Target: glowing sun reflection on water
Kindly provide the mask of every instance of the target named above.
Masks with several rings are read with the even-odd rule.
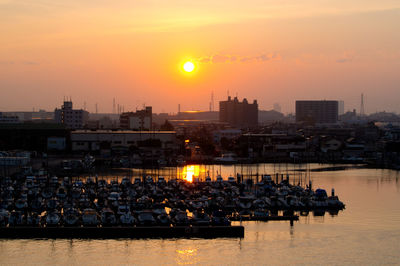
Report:
[[[190,182],[194,182],[193,181],[194,178],[198,178],[200,174],[200,166],[198,165],[188,165],[184,167],[182,171],[182,175],[186,181]]]
[[[176,260],[177,264],[182,265],[192,264],[198,262],[198,259],[196,259],[197,253],[197,249],[187,249],[183,250],[176,250],[177,255]]]

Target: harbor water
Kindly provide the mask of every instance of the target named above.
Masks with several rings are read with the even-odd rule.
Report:
[[[225,178],[236,173],[248,174],[279,173],[288,174],[298,182],[304,182],[310,178],[315,189],[319,187],[326,189],[329,194],[333,187],[336,194],[346,205],[346,209],[335,215],[327,213],[322,216],[314,216],[312,212],[307,216],[303,216],[291,227],[288,221],[252,222],[241,222],[245,229],[245,237],[241,239],[237,238],[197,239],[140,239],[94,240],[66,239],[12,240],[0,239],[0,265],[7,265],[52,265],[56,264],[107,265],[133,264],[138,265],[173,265],[177,264],[220,265],[290,265],[294,264],[305,265],[315,264],[324,265],[363,265],[400,264],[400,172],[392,170],[370,169],[355,167],[340,167],[329,165],[261,165],[248,166],[197,166],[189,169],[189,175],[200,176],[208,171],[212,175],[216,175],[217,170]],[[160,174],[176,173],[188,177],[188,171],[165,169]],[[305,170],[318,168],[322,170],[309,172]],[[138,170],[132,170],[129,174],[136,175]],[[300,167],[305,171],[298,171]]]

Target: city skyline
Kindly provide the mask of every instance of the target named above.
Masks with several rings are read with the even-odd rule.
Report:
[[[7,109],[0,110],[0,112],[10,113],[31,112],[53,112],[62,105],[63,102],[67,101],[72,101],[75,109],[87,111],[92,114],[121,114],[125,112],[133,112],[146,108],[146,103],[136,105],[130,109],[129,106],[125,106],[116,102],[114,97],[109,105],[104,108],[99,107],[98,103],[93,104],[83,100],[80,105],[73,101],[72,97],[64,97],[62,101],[56,103],[54,109],[50,107],[51,109],[42,108],[41,106],[22,109]],[[176,106],[175,110],[167,110],[162,109],[158,112],[154,112],[154,114],[160,114],[164,113],[173,114],[177,114],[180,112],[209,112],[207,111],[219,112],[218,103],[222,101],[226,101],[228,97],[224,99],[214,99],[213,108],[210,101],[197,108],[192,108],[188,105],[186,106],[179,103]],[[358,107],[356,106],[352,109],[346,105],[344,101],[336,99],[309,99],[305,100],[303,99],[299,101],[335,101],[342,102],[344,113],[341,113],[340,106],[338,107],[339,115],[349,112],[355,112],[361,116],[361,100]],[[300,99],[295,99],[293,105],[292,110],[287,111],[283,110],[276,110],[277,103],[281,109],[280,104],[281,103],[275,102],[270,106],[258,109],[261,111],[275,111],[287,115],[295,115],[296,111],[295,109],[296,103]],[[397,111],[377,110],[374,112],[365,112],[365,106],[363,115],[370,115],[376,113],[383,112],[399,114]],[[249,100],[248,98],[228,95],[229,97]],[[156,107],[155,110],[160,109]]]
[[[65,96],[71,97],[76,107],[95,112],[96,104],[100,112],[112,112],[113,98],[128,111],[147,105],[154,107],[154,112],[176,112],[180,103],[182,110],[208,110],[211,92],[216,103],[227,98],[227,94],[241,98],[257,99],[261,110],[273,109],[273,103],[279,103],[283,113],[294,113],[295,100],[344,100],[346,110],[360,110],[360,95],[364,93],[365,113],[373,113],[379,111],[400,112],[397,102],[400,80],[398,74],[400,54],[400,37],[395,33],[400,22],[400,3],[392,0],[377,1],[342,0],[327,4],[316,0],[290,1],[252,1],[244,3],[228,1],[192,3],[176,0],[167,3],[157,0],[142,2],[115,1],[112,5],[104,1],[93,4],[76,1],[23,1],[1,0],[0,5],[2,41],[0,45],[0,86],[3,96],[0,100],[0,111],[17,111],[37,109],[53,110],[59,106]],[[192,61],[196,67],[193,73],[183,73],[182,66],[185,61]]]

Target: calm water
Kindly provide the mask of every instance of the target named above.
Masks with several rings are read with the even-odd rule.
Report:
[[[130,264],[142,265],[147,264],[159,265],[164,264],[253,265],[268,264],[279,265],[298,264],[302,265],[319,264],[347,265],[352,264],[363,265],[400,264],[400,172],[389,170],[361,169],[352,169],[348,170],[313,172],[311,176],[315,187],[325,188],[329,191],[333,186],[341,200],[345,202],[347,208],[336,216],[327,214],[322,217],[310,215],[302,218],[291,227],[288,222],[245,222],[245,239],[217,239],[207,240],[199,239],[137,240],[0,240],[0,265],[30,264],[69,264],[93,265]],[[222,172],[225,176],[234,173],[233,167],[224,167]],[[270,171],[274,170],[271,165],[260,165],[258,169]]]

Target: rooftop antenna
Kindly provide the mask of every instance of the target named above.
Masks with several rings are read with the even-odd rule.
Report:
[[[84,108],[83,108],[86,112],[86,101],[84,101]]]
[[[113,98],[113,111],[112,111],[114,115],[115,113],[115,106],[116,108],[115,103],[115,98]]]
[[[95,107],[96,114],[98,114],[98,104],[96,102]]]
[[[364,97],[362,92],[361,97],[361,103],[360,112],[360,116],[364,116],[365,115],[364,104]]]

